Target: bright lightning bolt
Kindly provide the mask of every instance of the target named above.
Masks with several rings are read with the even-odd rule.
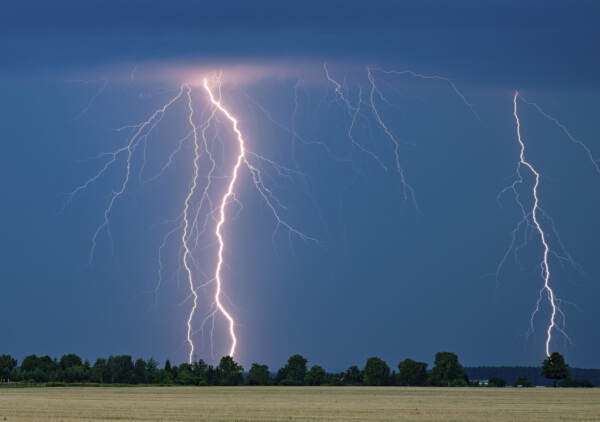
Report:
[[[231,339],[231,345],[229,355],[233,358],[237,343],[237,338],[235,334],[235,322],[233,318],[223,305],[221,301],[221,294],[222,286],[221,271],[223,264],[223,254],[225,245],[221,231],[222,226],[226,223],[226,207],[230,198],[233,194],[240,166],[241,166],[245,156],[245,142],[242,134],[238,127],[238,122],[222,104],[220,101],[216,100],[209,86],[206,78],[204,78],[203,85],[209,96],[212,104],[231,122],[233,130],[236,134],[239,146],[239,151],[227,190],[221,201],[220,208],[220,217],[216,226],[215,233],[219,243],[218,254],[218,260],[215,272],[216,289],[214,298],[217,307],[229,322],[229,331]]]
[[[542,275],[544,282],[542,290],[546,291],[551,308],[551,314],[549,323],[546,333],[545,351],[548,357],[550,354],[550,345],[552,338],[552,331],[556,325],[555,317],[558,311],[554,292],[550,285],[550,277],[549,258],[550,248],[544,231],[538,219],[538,212],[540,211],[538,189],[540,182],[540,174],[530,162],[526,160],[525,155],[526,147],[521,135],[521,126],[518,113],[517,102],[519,95],[518,91],[515,91],[513,99],[513,114],[515,119],[517,139],[520,147],[518,170],[522,165],[528,168],[535,178],[535,182],[532,191],[534,202],[531,214],[534,225],[540,237],[541,242],[543,246],[543,258],[541,263]]]
[[[191,83],[182,84],[174,97],[157,109],[143,122],[121,128],[131,130],[132,134],[124,146],[99,156],[106,160],[96,174],[71,192],[69,200],[94,183],[119,162],[125,165],[124,175],[119,179],[118,188],[111,193],[100,224],[93,234],[90,261],[94,255],[98,237],[104,229],[111,238],[109,218],[116,201],[124,194],[130,183],[135,150],[140,150],[141,160],[140,183],[146,183],[158,179],[173,165],[175,157],[188,142],[193,148],[191,179],[186,184],[183,208],[168,224],[177,223],[166,234],[158,250],[158,281],[154,290],[155,298],[162,281],[164,248],[172,235],[179,240],[178,274],[185,274],[187,298],[181,303],[191,300],[192,304],[186,316],[186,345],[189,349],[188,360],[192,364],[196,351],[194,324],[205,297],[199,289],[214,283],[214,290],[207,297],[211,303],[208,315],[199,327],[202,331],[208,319],[212,317],[211,341],[217,315],[226,320],[230,342],[228,355],[233,357],[238,347],[237,324],[231,311],[227,309],[225,301],[227,283],[224,276],[225,254],[229,247],[223,231],[235,216],[230,202],[241,205],[236,196],[241,172],[248,170],[251,181],[275,219],[274,237],[280,227],[303,240],[317,241],[284,221],[287,206],[276,196],[277,190],[269,183],[271,172],[289,180],[296,176],[304,177],[303,173],[280,164],[268,157],[260,155],[247,143],[238,119],[222,102],[220,76],[215,82],[203,76],[202,87],[207,96],[208,112],[201,111],[197,114],[193,104]],[[516,90],[513,99],[513,113],[516,124],[516,136],[520,150],[515,181],[500,192],[513,191],[522,218],[512,233],[512,240],[496,271],[496,277],[511,251],[517,252],[526,245],[528,233],[535,232],[539,236],[543,252],[540,265],[543,282],[531,319],[531,324],[546,297],[552,312],[546,331],[545,352],[549,356],[553,333],[564,334],[565,316],[561,309],[564,302],[556,296],[551,285],[550,257],[557,258],[558,263],[576,263],[566,251],[552,220],[541,205],[539,194],[541,174],[527,158],[526,144],[521,134],[518,101],[535,107],[539,113],[559,127],[568,138],[583,149],[599,174],[600,164],[586,144],[573,136],[565,126],[535,103],[526,101]],[[336,104],[343,108],[348,125],[345,135],[352,147],[369,156],[384,170],[389,170],[381,158],[359,141],[372,122],[392,150],[389,167],[399,175],[405,199],[416,199],[402,166],[401,137],[396,135],[394,126],[387,121],[384,103],[390,104],[376,83],[387,75],[406,76],[444,83],[476,117],[473,106],[451,80],[442,76],[421,74],[410,70],[388,70],[366,67],[366,85],[356,87],[334,79],[327,65],[323,64],[326,79],[333,87]],[[186,101],[186,134],[178,139],[166,162],[154,176],[142,180],[141,175],[146,163],[146,146],[150,135],[161,122],[167,111],[180,99]],[[249,97],[251,102],[276,126],[292,136],[292,158],[295,163],[296,140],[303,145],[318,145],[331,155],[330,147],[326,143],[302,138],[296,131],[296,120],[299,109],[298,91],[300,82],[295,83],[291,128],[282,125],[263,107]],[[226,161],[234,164],[223,176],[217,171],[226,155],[219,128],[223,123],[234,133],[236,152]],[[204,263],[198,257],[199,246],[217,249],[216,261],[209,264],[211,276],[205,274]],[[530,192],[533,203],[531,208],[521,198],[524,181],[522,173],[526,167],[535,180]],[[218,200],[212,195],[219,178],[227,179],[219,190]],[[221,141],[221,154],[207,138],[214,129],[214,142]],[[199,244],[207,236],[211,236],[207,246]],[[519,237],[524,227],[524,241]],[[202,164],[206,158],[206,173]],[[550,248],[556,243],[557,252]]]

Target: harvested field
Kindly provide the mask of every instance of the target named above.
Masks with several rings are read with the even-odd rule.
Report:
[[[521,421],[600,421],[600,389],[562,389],[540,388],[523,389],[469,388],[339,387],[61,387],[47,388],[0,388],[0,421],[104,421],[123,420],[146,421],[313,421],[317,420],[338,421]]]

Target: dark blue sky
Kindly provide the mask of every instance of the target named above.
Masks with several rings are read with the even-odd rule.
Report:
[[[429,362],[439,350],[457,351],[464,364],[537,364],[542,360],[546,309],[534,320],[535,334],[525,337],[541,281],[537,264],[541,251],[533,232],[517,263],[510,258],[497,283],[493,274],[520,216],[509,195],[496,202],[497,193],[512,180],[518,154],[512,110],[512,94],[515,88],[564,123],[600,157],[597,119],[600,65],[600,8],[592,2],[367,2],[257,2],[183,2],[153,3],[132,0],[123,6],[113,2],[25,2],[5,7],[0,17],[1,137],[4,148],[0,164],[2,305],[0,309],[1,350],[21,358],[30,353],[58,355],[73,351],[86,357],[122,353],[180,361],[186,360],[184,321],[188,307],[183,277],[166,280],[155,300],[156,252],[166,228],[159,223],[178,214],[189,182],[189,154],[180,155],[177,167],[155,183],[139,184],[137,177],[112,214],[113,249],[102,235],[94,262],[88,263],[90,241],[108,198],[122,174],[120,167],[60,212],[66,193],[92,175],[102,163],[88,158],[122,145],[127,134],[113,129],[142,120],[176,93],[178,80],[143,80],[144,71],[186,63],[215,67],[250,63],[276,67],[278,63],[299,63],[297,75],[260,80],[226,89],[224,99],[237,113],[253,149],[292,167],[290,135],[273,124],[249,102],[250,97],[271,111],[276,120],[290,126],[296,77],[307,68],[307,81],[301,88],[295,129],[307,139],[317,139],[330,147],[335,158],[314,146],[300,146],[295,159],[306,178],[292,182],[272,179],[292,224],[320,239],[318,244],[289,239],[282,230],[273,238],[273,221],[245,174],[238,190],[243,209],[227,228],[227,299],[239,325],[239,360],[245,365],[258,360],[276,367],[296,351],[333,370],[379,355],[394,365],[406,356]],[[553,284],[562,300],[572,345],[558,336],[552,348],[565,354],[573,366],[598,367],[599,234],[600,178],[583,152],[531,107],[521,104],[523,130],[531,159],[542,173],[541,204],[552,217],[567,249],[584,270],[580,272],[553,259]],[[325,60],[336,78],[368,90],[365,65],[407,69],[450,77],[474,106],[478,120],[443,82],[378,75],[379,86],[389,103],[380,102],[383,117],[402,142],[401,160],[421,210],[403,200],[398,175],[384,171],[367,156],[347,147],[348,119],[321,71]],[[148,170],[159,168],[185,124],[181,105],[156,130],[149,151]],[[372,122],[356,132],[393,168],[393,148]],[[227,345],[218,322],[215,337],[217,353]],[[91,103],[104,78],[109,79],[106,89]],[[134,67],[140,79],[128,80]],[[170,244],[172,265],[177,244]]]

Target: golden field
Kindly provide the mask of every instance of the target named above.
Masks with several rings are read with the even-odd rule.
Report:
[[[398,387],[53,387],[47,388],[0,388],[0,421],[251,421],[489,421],[600,421],[600,389],[562,389],[540,388],[521,389],[507,388],[420,388]]]

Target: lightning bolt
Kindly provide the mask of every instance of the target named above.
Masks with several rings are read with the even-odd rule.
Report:
[[[211,102],[231,123],[239,144],[239,152],[233,169],[231,174],[231,178],[226,192],[222,198],[219,209],[220,215],[215,231],[216,236],[219,244],[218,251],[218,259],[215,273],[216,289],[214,297],[215,302],[218,309],[229,322],[229,332],[231,339],[231,344],[229,356],[233,357],[235,353],[237,342],[237,338],[235,334],[235,322],[230,313],[226,310],[221,301],[222,281],[221,276],[221,272],[223,264],[223,254],[225,245],[221,230],[226,220],[226,207],[233,194],[239,171],[245,156],[245,142],[242,134],[238,127],[238,122],[213,94],[208,84],[208,80],[204,77],[203,84],[204,88],[208,94]],[[190,357],[193,350],[193,343],[191,346]]]
[[[191,337],[192,329],[192,323],[198,304],[198,294],[194,285],[193,274],[189,264],[190,256],[190,247],[188,243],[189,235],[189,215],[190,201],[198,185],[199,169],[200,147],[198,139],[198,130],[193,120],[194,111],[191,94],[191,88],[186,84],[186,91],[188,110],[188,121],[192,129],[194,149],[194,154],[193,165],[194,169],[191,186],[185,199],[183,216],[184,224],[182,236],[182,244],[184,249],[183,262],[187,275],[190,291],[193,296],[193,305],[189,313],[187,324],[187,341],[190,347],[189,354],[189,363],[193,363],[193,357],[195,348]]]
[[[550,279],[551,275],[549,265],[549,259],[550,249],[546,235],[538,219],[538,214],[540,211],[540,202],[538,194],[538,190],[540,182],[540,174],[533,165],[525,157],[526,146],[521,134],[521,125],[518,113],[517,101],[519,97],[518,91],[515,91],[513,99],[513,113],[516,124],[516,128],[517,140],[520,146],[519,162],[517,171],[520,179],[520,170],[521,166],[527,167],[534,177],[535,182],[532,188],[532,195],[534,202],[531,213],[533,224],[539,235],[543,248],[543,257],[541,263],[541,273],[544,283],[540,293],[546,291],[551,308],[551,314],[546,333],[545,352],[548,357],[550,354],[550,346],[552,338],[552,332],[556,325],[556,316],[557,312],[563,313],[558,308],[555,297],[555,294],[550,284]],[[540,298],[538,300],[534,314],[539,308]],[[515,189],[514,183],[512,188]]]

